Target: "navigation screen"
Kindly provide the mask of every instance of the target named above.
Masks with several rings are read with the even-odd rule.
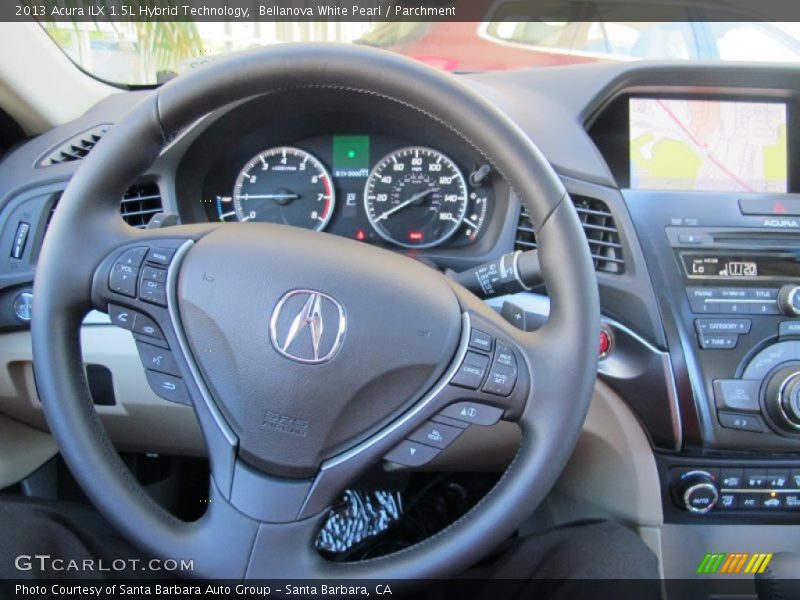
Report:
[[[787,113],[785,104],[780,103],[631,98],[629,104],[630,140],[630,185],[632,189],[684,190],[734,192],[787,192]]]

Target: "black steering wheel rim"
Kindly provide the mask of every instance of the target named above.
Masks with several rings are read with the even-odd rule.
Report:
[[[221,578],[268,577],[432,578],[451,575],[469,566],[511,533],[544,497],[564,467],[581,430],[595,381],[599,306],[593,266],[578,218],[558,177],[528,137],[502,113],[454,78],[393,54],[349,45],[288,45],[241,54],[176,79],[146,97],[110,131],[85,160],[69,184],[51,224],[38,262],[32,328],[36,382],[49,425],[71,470],[94,504],[122,533],[151,555],[194,561],[197,575]],[[118,457],[94,411],[83,373],[79,336],[82,318],[90,308],[99,308],[95,288],[102,259],[126,244],[158,240],[166,231],[131,231],[118,217],[118,199],[129,183],[144,171],[183,129],[213,110],[242,99],[272,91],[310,88],[347,90],[384,97],[425,114],[453,131],[494,163],[528,208],[537,231],[543,277],[551,297],[551,313],[547,324],[534,335],[503,328],[492,311],[465,290],[453,286],[462,310],[495,325],[524,352],[534,385],[517,418],[524,436],[517,456],[498,484],[468,515],[430,539],[407,550],[365,562],[341,565],[327,562],[315,553],[311,535],[324,517],[324,510],[289,523],[260,522],[233,505],[212,478],[209,512],[196,523],[183,523],[159,508],[139,486]],[[193,240],[207,233],[208,227],[180,226],[171,236]]]

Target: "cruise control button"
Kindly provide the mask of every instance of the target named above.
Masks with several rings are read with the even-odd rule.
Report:
[[[112,304],[108,304],[108,313],[112,324],[127,330],[133,330],[135,319],[137,313],[128,309]]]
[[[748,319],[714,318],[699,318],[695,320],[695,327],[698,334],[718,333],[727,334],[746,334],[750,332],[752,321]]]
[[[498,340],[496,343],[496,348],[494,356],[494,363],[515,369],[517,368],[517,363],[515,355],[509,346]]]
[[[147,252],[147,247],[137,247],[126,250],[115,262],[115,264],[123,264],[138,269],[141,265]]]
[[[386,455],[385,460],[406,466],[413,467],[420,466],[429,462],[439,454],[440,450],[434,447],[407,440],[405,440]]]
[[[496,424],[502,416],[503,410],[499,408],[471,402],[458,402],[445,408],[440,414],[449,417],[473,424],[485,426],[490,426]]]
[[[171,352],[160,347],[140,342],[137,341],[137,347],[139,351],[140,357],[146,369],[154,370],[172,375],[179,376],[180,374],[177,364]]]
[[[434,421],[462,429],[468,428],[471,425],[467,422],[449,417],[440,413],[432,417],[432,421]]]
[[[460,428],[451,426],[436,422],[430,421],[417,430],[408,438],[409,440],[433,446],[443,449],[449,446],[464,430]]]
[[[109,277],[109,289],[113,292],[134,298],[136,295],[136,289],[138,273],[138,269],[132,267],[126,264],[116,263],[112,268]]]
[[[761,433],[766,431],[766,427],[760,417],[753,415],[748,415],[732,413],[720,412],[718,414],[720,423],[724,428],[736,429],[744,431],[755,432]]]
[[[191,404],[185,385],[181,378],[147,369],[145,373],[149,384],[154,393],[163,399],[173,402],[187,405]]]
[[[167,302],[166,291],[166,284],[156,281],[142,280],[139,289],[139,293],[141,300],[162,306],[166,306]]]
[[[761,380],[737,380],[715,380],[713,384],[716,404],[719,408],[726,409],[757,413],[760,412],[759,396]]]
[[[479,388],[488,367],[489,361],[489,357],[472,352],[468,352],[458,371],[451,381],[453,385],[464,387],[475,390]]]
[[[471,329],[469,346],[474,349],[486,352],[491,352],[493,343],[492,335],[476,329]]]
[[[155,322],[150,318],[140,313],[136,315],[133,326],[133,332],[159,340],[164,340],[163,334]]]
[[[734,335],[718,335],[705,334],[698,336],[700,347],[706,349],[732,349],[736,347],[738,340],[738,336]]]
[[[152,263],[168,266],[176,250],[169,248],[152,248],[147,254],[146,261]]]
[[[517,369],[494,363],[491,368],[489,375],[486,382],[483,387],[483,391],[490,394],[502,396],[509,396],[513,390],[516,383],[517,375]]]
[[[743,470],[734,468],[722,468],[720,475],[720,484],[723,489],[741,489],[743,486]]]

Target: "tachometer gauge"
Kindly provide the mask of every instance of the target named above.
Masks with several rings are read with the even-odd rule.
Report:
[[[426,248],[438,245],[447,240],[459,229],[467,209],[467,187],[463,176],[451,159],[437,151],[422,147],[407,147],[391,153],[378,162],[370,174],[365,188],[364,201],[366,213],[373,228],[384,239],[395,244],[410,248]]]
[[[325,228],[334,212],[335,196],[330,176],[320,161],[306,151],[294,147],[284,146],[265,150],[254,157],[242,168],[236,180],[232,197],[218,199],[218,210],[221,221],[230,220],[280,223],[319,231]]]

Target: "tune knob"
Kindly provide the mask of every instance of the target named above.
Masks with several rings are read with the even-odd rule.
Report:
[[[786,315],[794,317],[800,316],[800,286],[786,285],[780,289],[777,300],[780,310]]]
[[[688,511],[699,514],[705,514],[712,510],[717,503],[719,496],[717,486],[710,474],[704,471],[691,471],[683,476],[679,485],[679,494],[684,506]]]

